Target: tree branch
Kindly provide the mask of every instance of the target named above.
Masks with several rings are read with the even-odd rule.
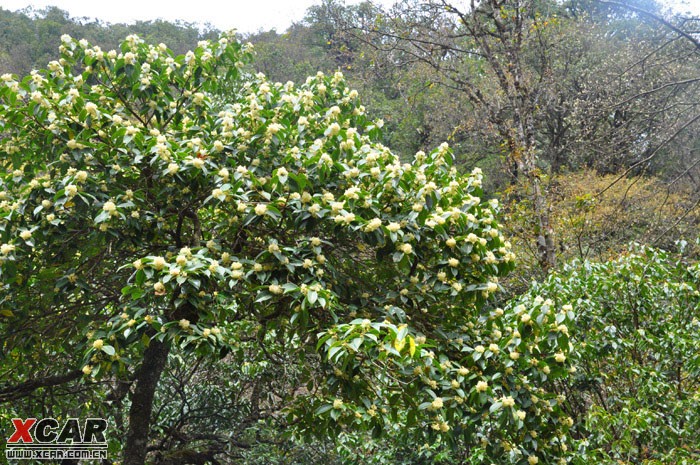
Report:
[[[7,402],[14,401],[30,395],[36,390],[40,388],[54,386],[67,383],[75,380],[81,377],[83,373],[80,369],[69,372],[69,373],[30,380],[8,388],[0,389],[0,404]]]
[[[685,31],[684,31],[667,20],[653,13],[638,7],[628,4],[607,0],[599,0],[600,4],[614,6],[621,8],[627,9],[648,17],[662,24],[678,34],[688,40],[700,51],[700,41]]]

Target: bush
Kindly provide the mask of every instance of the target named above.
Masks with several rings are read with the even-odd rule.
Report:
[[[700,266],[687,264],[681,256],[646,247],[634,246],[631,251],[614,260],[600,263],[575,261],[540,285],[535,285],[530,293],[551,297],[559,305],[572,304],[577,319],[571,335],[575,350],[572,354],[578,367],[576,375],[557,386],[568,399],[567,406],[576,421],[572,434],[581,441],[576,463],[688,464],[700,461],[697,433],[700,428],[700,344],[700,294],[698,290]]]

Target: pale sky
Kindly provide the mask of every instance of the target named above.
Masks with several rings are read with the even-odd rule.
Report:
[[[278,32],[283,32],[291,23],[302,19],[307,8],[312,5],[321,3],[321,0],[174,0],[167,1],[163,0],[0,0],[0,7],[13,11],[24,8],[30,5],[37,8],[43,8],[50,5],[68,11],[71,17],[84,17],[95,18],[112,23],[128,23],[138,20],[151,20],[160,19],[173,21],[178,19],[196,23],[210,23],[220,30],[236,29],[241,32],[253,32],[259,29],[277,28]],[[359,0],[345,2],[349,4],[359,3]]]

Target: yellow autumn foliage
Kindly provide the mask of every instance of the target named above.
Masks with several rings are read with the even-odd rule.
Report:
[[[668,249],[676,247],[675,242],[681,240],[694,244],[700,230],[700,211],[690,191],[679,185],[670,186],[656,177],[621,178],[616,175],[600,175],[591,170],[559,175],[551,179],[548,184],[548,196],[551,225],[555,234],[558,264],[574,258],[605,260],[616,256],[627,249],[631,241]],[[503,222],[508,226],[507,236],[511,238],[519,263],[530,270],[538,267],[532,238],[536,236],[537,227],[530,202],[521,198],[516,199],[510,198],[503,202],[508,210]]]

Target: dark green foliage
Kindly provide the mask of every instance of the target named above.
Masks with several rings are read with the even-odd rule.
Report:
[[[105,51],[116,48],[121,40],[129,34],[137,34],[150,43],[166,43],[176,53],[181,54],[195,47],[199,40],[217,38],[218,32],[212,29],[200,31],[196,25],[182,21],[173,23],[160,20],[150,21],[139,21],[134,24],[111,24],[87,18],[71,18],[68,12],[56,7],[49,7],[41,10],[27,9],[15,12],[0,8],[0,73],[10,73],[18,75],[26,75],[33,69],[38,69],[58,56],[57,44],[63,34],[86,39],[90,42],[102,47]]]
[[[550,297],[559,303],[572,305],[578,323],[570,329],[575,349],[577,372],[573,379],[559,385],[567,397],[569,409],[577,419],[574,435],[581,440],[581,454],[577,455],[576,463],[616,463],[691,464],[700,461],[697,433],[700,429],[700,317],[700,266],[686,263],[683,257],[636,245],[626,254],[615,260],[601,263],[576,261],[551,276],[542,284],[534,286],[529,293]]]

